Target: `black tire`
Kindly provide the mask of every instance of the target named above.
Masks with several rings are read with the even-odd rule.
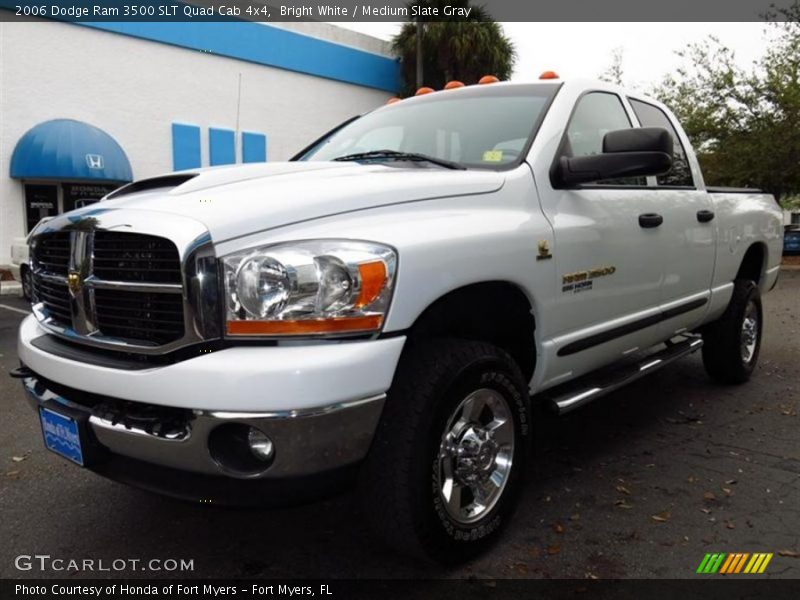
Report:
[[[360,493],[368,520],[374,532],[394,548],[409,554],[447,564],[459,563],[482,551],[492,543],[512,514],[525,472],[531,439],[530,405],[526,384],[517,365],[507,353],[487,343],[448,339],[421,342],[407,348],[397,372],[371,449],[361,472]],[[493,503],[486,502],[485,514],[473,522],[461,523],[449,514],[456,503],[448,504],[439,488],[443,435],[455,418],[454,414],[477,389],[492,400],[487,404],[481,399],[474,406],[488,405],[485,419],[496,423],[492,406],[504,410],[514,423],[503,428],[505,437],[513,431],[513,445],[498,441],[512,458],[511,465]],[[502,464],[495,457],[487,460],[480,477],[488,477],[489,464]],[[464,422],[465,410],[455,424]],[[485,482],[485,489],[495,489]]]
[[[33,284],[30,269],[23,266],[20,271],[21,286],[24,299],[30,303],[32,299],[32,288]]]
[[[727,384],[740,384],[749,380],[756,365],[760,351],[763,326],[763,314],[759,288],[752,280],[735,280],[733,295],[729,305],[722,317],[705,328],[703,335],[704,344],[702,350],[703,363],[708,374],[717,381]],[[754,346],[744,348],[747,335],[745,329],[745,318],[755,320],[756,330],[750,341],[754,342]]]

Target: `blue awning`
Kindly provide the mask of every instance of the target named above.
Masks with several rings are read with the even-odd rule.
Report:
[[[69,119],[57,119],[37,124],[19,139],[11,158],[10,177],[21,179],[52,179],[65,181],[82,180],[117,182],[132,182],[132,170],[126,155],[114,138],[98,128],[83,122]]]

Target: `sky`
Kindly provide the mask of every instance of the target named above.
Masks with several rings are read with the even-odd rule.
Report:
[[[504,30],[516,46],[518,57],[512,80],[522,82],[536,80],[542,71],[555,70],[562,78],[596,78],[610,66],[614,50],[619,47],[622,52],[625,84],[645,91],[661,80],[663,76],[674,71],[681,61],[675,52],[694,42],[699,42],[713,35],[734,50],[736,59],[740,66],[747,67],[761,55],[766,45],[765,24],[758,22],[726,23],[503,23]],[[389,40],[398,30],[402,23],[388,23],[348,22],[337,25]]]

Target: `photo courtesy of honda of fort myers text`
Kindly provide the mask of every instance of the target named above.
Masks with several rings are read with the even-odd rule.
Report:
[[[465,0],[367,3],[315,2],[1,2],[0,25],[0,370],[0,596],[14,598],[222,597],[414,598],[597,594],[795,596],[800,572],[798,451],[800,268],[800,24],[798,2],[632,4],[620,1],[540,3]]]

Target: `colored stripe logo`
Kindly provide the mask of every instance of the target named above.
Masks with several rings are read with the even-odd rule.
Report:
[[[696,570],[697,574],[760,574],[765,572],[767,566],[773,557],[773,553],[707,553]]]

